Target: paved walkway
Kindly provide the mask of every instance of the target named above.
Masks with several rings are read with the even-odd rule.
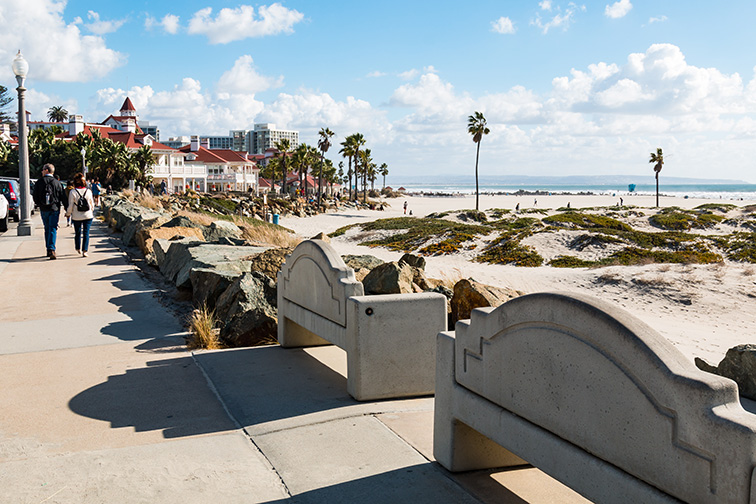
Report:
[[[94,223],[89,258],[78,257],[73,248],[73,228],[59,229],[57,261],[46,259],[40,219],[35,215],[34,237],[16,237],[15,225],[0,237],[0,442],[0,502],[27,503],[337,503],[378,503],[583,502],[578,496],[534,469],[499,472],[484,471],[452,476],[432,460],[432,398],[358,404],[346,394],[345,354],[333,346],[300,351],[269,347],[190,353],[183,346],[184,325],[155,299],[155,287],[144,280],[112,240],[105,225]]]

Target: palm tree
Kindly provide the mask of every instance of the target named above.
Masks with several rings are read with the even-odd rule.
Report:
[[[480,144],[483,136],[489,134],[490,130],[487,126],[487,121],[481,112],[476,111],[474,114],[468,117],[468,132],[473,136],[473,141],[477,144],[476,153],[475,175],[476,183],[476,211],[479,211],[479,187],[478,168]]]
[[[329,149],[331,145],[330,139],[334,136],[334,132],[327,128],[322,128],[319,132],[318,148],[321,150],[321,160],[318,181],[318,208],[321,204],[322,192],[322,185],[324,158],[325,154]]]
[[[282,192],[284,196],[287,194],[286,189],[286,184],[288,175],[287,170],[287,162],[286,158],[289,151],[291,147],[289,139],[284,138],[275,143],[275,147],[280,153],[283,160],[282,167],[283,171]]]
[[[388,166],[386,163],[382,163],[379,168],[378,170],[379,174],[383,177],[383,188],[381,189],[385,189],[386,184],[385,183],[385,178],[388,174],[389,173]]]
[[[650,158],[649,163],[655,163],[654,168],[655,175],[656,181],[656,207],[659,208],[659,174],[661,170],[664,163],[663,156],[662,148],[658,147],[656,153],[652,152],[650,154]]]
[[[360,167],[360,163],[362,160],[362,151],[361,147],[365,145],[366,141],[364,137],[361,133],[356,133],[352,135],[353,139],[352,140],[354,147],[354,160],[355,192],[355,196],[354,200],[356,201],[358,197],[358,193],[357,189],[359,181],[359,176],[363,173]]]
[[[371,149],[366,149],[359,151],[358,156],[362,164],[362,170],[361,172],[362,176],[363,198],[363,204],[366,204],[367,194],[367,183],[370,173],[371,166],[374,166],[373,161],[371,155]]]
[[[52,106],[48,111],[47,115],[50,121],[57,122],[65,122],[68,117],[68,111],[64,107],[60,106]]]
[[[355,159],[355,167],[356,165],[356,155],[358,147],[356,143],[355,135],[353,134],[345,138],[344,142],[340,143],[343,147],[340,151],[343,157],[348,158],[349,162],[347,173],[349,193],[348,199],[352,201],[352,177],[357,171],[352,169],[352,160]]]

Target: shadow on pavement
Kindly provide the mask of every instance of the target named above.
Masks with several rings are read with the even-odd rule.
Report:
[[[218,352],[196,354],[195,358],[213,383],[226,406],[234,418],[244,427],[287,418],[360,404],[348,395],[346,379],[301,349],[284,349],[278,346],[269,346]]]
[[[430,463],[413,465],[358,479],[319,488],[296,494],[289,498],[269,501],[264,504],[305,504],[309,503],[350,504],[356,503],[373,504],[418,503],[448,503],[471,504],[480,502],[460,489],[457,485],[445,476],[434,464]],[[515,496],[516,500],[502,500],[507,504],[521,504],[526,502]],[[317,473],[318,468],[311,468]]]
[[[206,380],[190,356],[146,362],[146,367],[127,369],[125,373],[109,376],[106,381],[83,391],[72,398],[68,404],[71,411],[82,416],[110,422],[112,428],[132,427],[138,432],[162,430],[165,439],[234,430],[235,426],[225,413],[217,399],[207,386]],[[153,342],[148,346],[155,350],[176,345],[174,338],[168,341]]]

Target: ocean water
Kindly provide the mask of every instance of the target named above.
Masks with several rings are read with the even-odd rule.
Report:
[[[756,184],[660,184],[659,191],[660,195],[679,197],[736,200],[751,200],[756,201]],[[526,185],[481,183],[480,188],[481,193],[511,194],[519,191],[561,194],[566,193],[590,193],[604,195],[615,195],[620,196],[630,194],[628,184],[602,185],[562,185],[556,184]],[[475,194],[475,184],[444,184],[422,183],[407,183],[402,186],[412,193],[451,194]],[[656,195],[656,186],[652,184],[636,184],[633,193],[644,195]]]

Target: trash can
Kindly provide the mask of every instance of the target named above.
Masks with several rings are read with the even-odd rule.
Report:
[[[278,225],[279,221],[279,214],[274,213],[272,216],[273,220],[273,224]]]

